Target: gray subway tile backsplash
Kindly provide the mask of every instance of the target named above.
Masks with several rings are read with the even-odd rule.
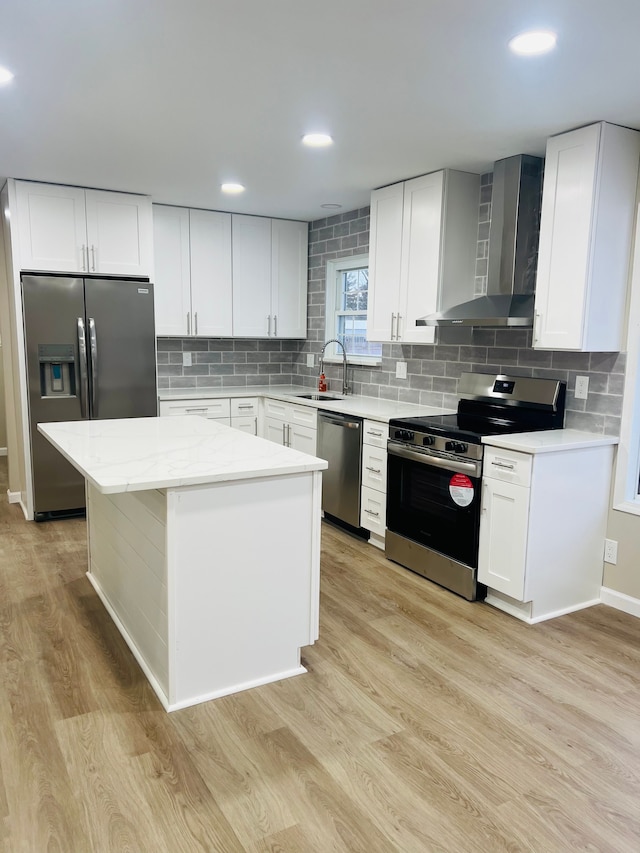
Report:
[[[475,329],[463,331],[459,344],[449,343],[451,335],[441,334],[448,342],[428,345],[383,344],[381,366],[355,366],[349,369],[349,381],[354,393],[391,400],[455,409],[457,402],[457,380],[462,372],[499,372],[567,381],[566,426],[598,433],[619,434],[626,357],[624,353],[575,353],[532,350],[531,331],[520,329]],[[323,218],[310,223],[308,313],[307,341],[158,338],[159,388],[190,388],[264,384],[276,385],[299,384],[314,387],[318,369],[306,367],[306,353],[313,353],[317,364],[322,345],[329,335],[325,332],[325,270],[326,260],[366,253],[369,246],[369,208],[364,208]],[[479,203],[478,260],[485,260],[490,216],[492,174],[482,175]],[[341,388],[341,365],[325,364],[330,391],[339,392]],[[575,379],[577,375],[589,376],[589,395],[586,401],[574,399]],[[407,361],[407,380],[395,378],[395,362],[399,360]],[[182,352],[194,353],[192,368],[182,367]],[[486,292],[486,275],[480,275],[476,285],[476,293]]]

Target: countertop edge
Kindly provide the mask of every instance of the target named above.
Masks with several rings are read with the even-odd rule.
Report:
[[[484,445],[531,454],[561,452],[601,446],[618,445],[619,437],[611,435],[600,435],[579,430],[565,429],[522,433],[517,433],[509,435],[484,436],[481,441]]]

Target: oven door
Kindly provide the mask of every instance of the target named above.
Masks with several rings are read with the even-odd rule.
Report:
[[[480,510],[481,462],[461,460],[443,457],[393,441],[388,441],[387,526],[389,530],[473,568],[477,568]]]

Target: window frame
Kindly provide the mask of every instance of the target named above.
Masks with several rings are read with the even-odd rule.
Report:
[[[336,297],[336,278],[337,274],[347,270],[365,267],[369,268],[369,253],[365,253],[327,260],[325,267],[325,341],[336,337],[336,318],[337,314]],[[373,366],[380,365],[382,361],[382,353],[378,356],[371,356],[347,354],[347,362],[354,365]],[[324,360],[329,363],[342,363],[342,350],[332,343],[325,351]],[[367,324],[369,320],[370,306],[367,310]],[[332,329],[328,328],[331,323]]]
[[[620,439],[618,447],[614,482],[613,509],[640,516],[640,315],[640,205],[636,221],[635,240],[630,279],[630,293],[627,332],[627,360],[623,393],[623,404]]]

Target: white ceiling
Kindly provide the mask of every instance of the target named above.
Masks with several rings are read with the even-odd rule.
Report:
[[[2,0],[0,7],[0,63],[16,73],[12,83],[0,89],[0,175],[151,194],[157,202],[312,220],[328,214],[322,203],[339,203],[347,211],[367,204],[372,188],[444,167],[483,172],[498,158],[517,153],[543,154],[546,136],[601,119],[640,129],[640,0],[243,0]],[[533,26],[557,30],[558,48],[548,56],[518,60],[505,47],[511,35]],[[330,131],[336,142],[331,149],[308,150],[299,143],[304,131]],[[218,190],[222,180],[241,181],[248,190],[232,199]]]

